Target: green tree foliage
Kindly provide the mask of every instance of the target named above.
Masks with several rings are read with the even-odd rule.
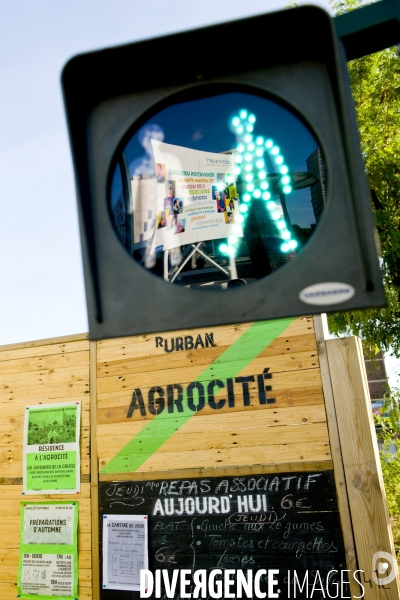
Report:
[[[369,184],[372,204],[382,252],[382,274],[388,303],[386,308],[331,314],[328,319],[331,332],[337,335],[358,335],[362,340],[367,351],[372,354],[380,349],[387,352],[390,348],[396,356],[400,356],[400,78],[400,62],[396,48],[392,48],[351,61],[348,65],[356,110],[362,150]],[[359,7],[367,3],[362,0],[347,0],[332,3],[334,10],[339,14]]]
[[[384,406],[380,415],[374,415],[375,424],[378,438],[381,446],[380,455],[383,477],[395,548],[397,557],[400,565],[400,389],[395,388],[386,392]]]
[[[362,150],[370,189],[371,200],[382,253],[382,274],[387,300],[387,308],[333,314],[328,317],[330,330],[337,335],[358,335],[363,341],[364,347],[371,355],[380,350],[391,350],[396,356],[400,356],[400,78],[400,61],[395,47],[349,62],[348,66],[356,110]],[[396,553],[400,560],[400,389],[388,391],[382,413],[387,416],[375,416],[375,422],[381,445],[380,456]],[[367,3],[363,0],[345,0],[331,3],[337,14],[358,8]]]
[[[381,444],[380,457],[392,530],[396,554],[400,563],[400,389],[393,389],[386,394],[385,403],[382,411],[382,415],[374,415],[378,438]]]
[[[399,503],[400,493],[400,461],[398,457],[400,446],[400,441],[391,439],[391,436],[388,436],[380,453],[382,470],[386,493],[387,502],[388,506],[396,554],[399,561],[400,555],[400,507]]]

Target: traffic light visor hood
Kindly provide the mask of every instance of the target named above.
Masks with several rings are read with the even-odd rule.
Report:
[[[92,339],[187,328],[382,305],[384,300],[373,234],[373,224],[344,57],[329,14],[315,7],[302,7],[78,56],[70,60],[63,71],[63,87],[76,177],[90,330]],[[231,51],[224,40],[236,41]],[[143,56],[152,56],[158,59],[144,62]]]

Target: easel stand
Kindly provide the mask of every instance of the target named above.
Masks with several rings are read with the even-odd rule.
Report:
[[[237,269],[235,260],[233,256],[229,256],[229,272],[215,261],[201,249],[201,244],[204,242],[198,242],[191,245],[191,247],[187,253],[183,257],[180,263],[174,267],[170,275],[168,266],[169,254],[169,250],[164,250],[164,280],[173,284],[177,277],[184,267],[197,251],[202,257],[207,261],[220,270],[230,279],[237,279]]]

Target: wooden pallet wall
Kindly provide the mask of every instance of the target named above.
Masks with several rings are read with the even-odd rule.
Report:
[[[141,336],[100,341],[97,345],[97,433],[100,479],[136,474],[150,473],[203,468],[234,468],[245,465],[269,465],[271,469],[290,463],[292,469],[332,468],[328,433],[313,321],[311,317],[285,321],[277,335],[262,323],[178,332],[157,336]],[[178,404],[179,390],[173,384],[180,385],[183,395],[192,381],[201,384],[205,395],[214,376],[225,385],[214,389],[214,409],[206,401],[202,409],[187,416]],[[263,382],[272,389],[266,392],[267,404],[259,404],[258,376],[266,369],[269,377]],[[152,393],[155,399],[163,395],[164,409],[160,415],[153,415],[148,401]],[[140,465],[132,457],[132,440],[139,435],[142,444],[138,448],[145,458]],[[185,350],[185,340],[189,334],[191,338],[186,346],[193,344],[199,334],[201,338],[197,348]],[[168,405],[168,394],[173,394],[173,413]],[[176,351],[177,337],[182,340],[183,349]],[[206,334],[211,335],[214,345],[206,345]],[[195,405],[198,401],[198,389],[193,394]],[[228,390],[227,376],[231,376],[232,384]],[[165,350],[172,347],[172,337],[175,349],[171,353]],[[140,410],[141,398],[145,407]],[[246,383],[245,378],[255,379]]]
[[[79,600],[98,600],[100,596],[100,576],[98,482],[129,480],[196,478],[206,473],[211,477],[306,471],[324,471],[333,469],[348,569],[359,568],[359,556],[366,562],[376,547],[392,551],[382,483],[374,484],[380,472],[366,398],[362,355],[351,340],[325,342],[320,316],[261,323],[254,323],[90,342],[84,335],[0,347],[0,518],[3,525],[0,555],[0,587],[4,600],[15,599],[19,552],[20,506],[22,487],[23,420],[26,406],[80,400],[82,404],[81,446],[81,493],[79,499]],[[355,436],[347,416],[347,395],[355,411],[353,419],[369,435]],[[71,495],[29,496],[29,502],[50,499],[71,499]],[[354,473],[362,472],[366,483],[362,488],[354,490]],[[366,526],[370,502],[375,508],[374,526]],[[396,580],[387,597],[398,600],[398,584]],[[372,586],[364,597],[374,600],[381,596]]]
[[[46,405],[61,402],[82,401],[81,436],[81,492],[79,496],[63,495],[29,495],[29,502],[42,502],[47,499],[77,499],[79,503],[78,547],[79,551],[79,600],[92,600],[91,529],[90,486],[90,457],[89,453],[90,433],[89,418],[90,414],[89,371],[89,342],[86,335],[77,335],[55,339],[0,347],[0,519],[2,526],[0,557],[0,589],[3,600],[15,600],[19,553],[20,529],[20,503],[23,498],[22,493],[22,458],[24,415],[26,406],[40,404]]]

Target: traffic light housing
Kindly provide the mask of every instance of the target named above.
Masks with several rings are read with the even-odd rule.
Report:
[[[333,20],[320,8],[305,6],[76,56],[64,68],[62,80],[76,178],[90,335],[94,339],[277,318],[320,312],[382,306],[384,298],[374,235],[374,226],[343,48],[336,35]],[[211,290],[199,287],[172,284],[146,270],[135,257],[134,248],[122,243],[110,212],[110,197],[113,173],[124,158],[124,148],[141,127],[162,111],[185,102],[218,96],[227,93],[242,93],[272,100],[293,114],[317,138],[327,175],[326,204],[321,218],[311,238],[300,253],[277,270],[265,269],[265,245],[261,234],[253,241],[250,217],[243,225],[243,232],[252,262],[253,283],[244,286],[245,278],[233,277],[231,265],[229,285]],[[269,190],[274,183],[274,173],[269,173]],[[246,190],[239,191],[241,203]],[[234,209],[239,218],[239,204]],[[249,203],[249,214],[255,211]],[[281,221],[288,224],[284,214]]]

